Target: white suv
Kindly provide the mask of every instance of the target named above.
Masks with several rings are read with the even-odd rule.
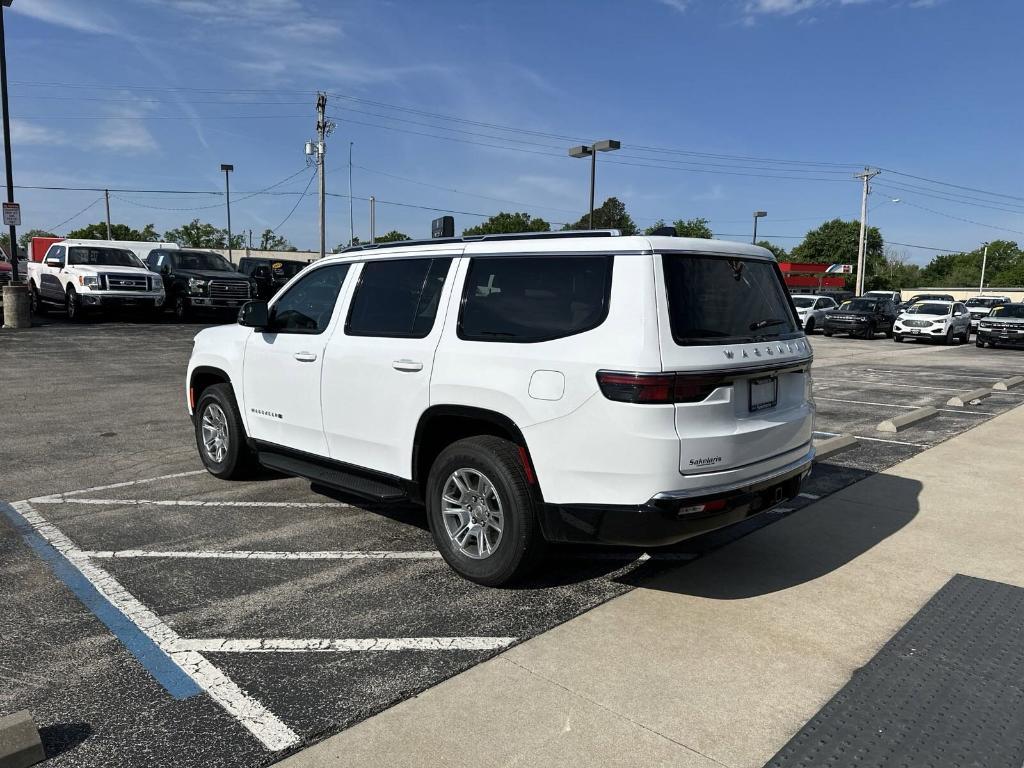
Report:
[[[380,501],[410,498],[424,501],[436,546],[455,571],[479,583],[498,586],[523,574],[538,560],[546,541],[651,546],[667,545],[762,512],[796,495],[813,459],[812,354],[771,253],[759,247],[704,239],[621,236],[615,230],[460,238],[357,247],[314,263],[295,276],[270,302],[251,301],[241,309],[238,325],[206,329],[197,335],[185,383],[201,459],[212,474],[224,478],[243,476],[257,464]]]

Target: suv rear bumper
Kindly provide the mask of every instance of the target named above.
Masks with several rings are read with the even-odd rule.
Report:
[[[665,546],[727,526],[769,509],[797,495],[804,479],[810,474],[814,453],[813,448],[797,461],[763,476],[735,485],[706,488],[694,491],[671,491],[659,493],[642,505],[543,504],[540,514],[541,528],[548,542],[599,543],[632,546]]]

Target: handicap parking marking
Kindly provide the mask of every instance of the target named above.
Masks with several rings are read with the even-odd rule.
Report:
[[[58,556],[58,560],[46,555],[32,538],[28,541],[44,559],[56,566],[55,572],[114,634],[151,674],[176,698],[184,698],[203,690],[269,750],[278,751],[299,744],[299,737],[258,701],[247,694],[222,672],[197,651],[179,649],[179,635],[122,586],[114,577],[93,563],[60,529],[48,522],[26,501],[1,506],[25,536],[36,537]],[[86,584],[100,599],[90,598]]]

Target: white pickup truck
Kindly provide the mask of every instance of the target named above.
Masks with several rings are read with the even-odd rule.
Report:
[[[41,262],[30,262],[26,265],[32,312],[40,315],[52,306],[65,308],[69,320],[78,321],[89,311],[130,309],[158,313],[163,309],[165,294],[161,277],[149,271],[134,250],[104,241],[96,242],[64,241],[50,246]]]

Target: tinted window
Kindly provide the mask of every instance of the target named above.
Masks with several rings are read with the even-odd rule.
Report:
[[[1024,304],[1011,304],[994,308],[990,316],[991,318],[1015,318],[1024,319]]]
[[[271,323],[274,331],[317,334],[323,332],[329,323],[342,285],[350,265],[346,264],[332,264],[310,272],[292,286],[273,304]]]
[[[470,263],[466,279],[459,329],[460,338],[479,341],[515,342],[537,342],[564,337],[590,330],[600,325],[606,316],[614,256],[581,257],[515,256],[474,258]]]
[[[54,245],[49,248],[49,249],[45,255],[44,260],[48,258],[58,258],[61,260],[61,264],[63,265],[64,255],[64,246]]]
[[[438,259],[390,259],[365,263],[351,303],[346,329],[347,335],[422,338],[429,334],[433,326],[444,282],[451,264],[451,258]]]
[[[172,256],[173,269],[186,270],[205,270],[235,272],[234,266],[223,257],[216,253],[197,251],[179,251]]]
[[[110,266],[142,268],[144,266],[137,256],[132,251],[112,248],[70,247],[68,251],[68,265]]]
[[[662,256],[671,328],[676,343],[682,345],[706,345],[733,342],[750,342],[758,339],[794,335],[798,333],[793,314],[788,305],[781,277],[775,262],[714,256],[685,254],[667,254]]]

